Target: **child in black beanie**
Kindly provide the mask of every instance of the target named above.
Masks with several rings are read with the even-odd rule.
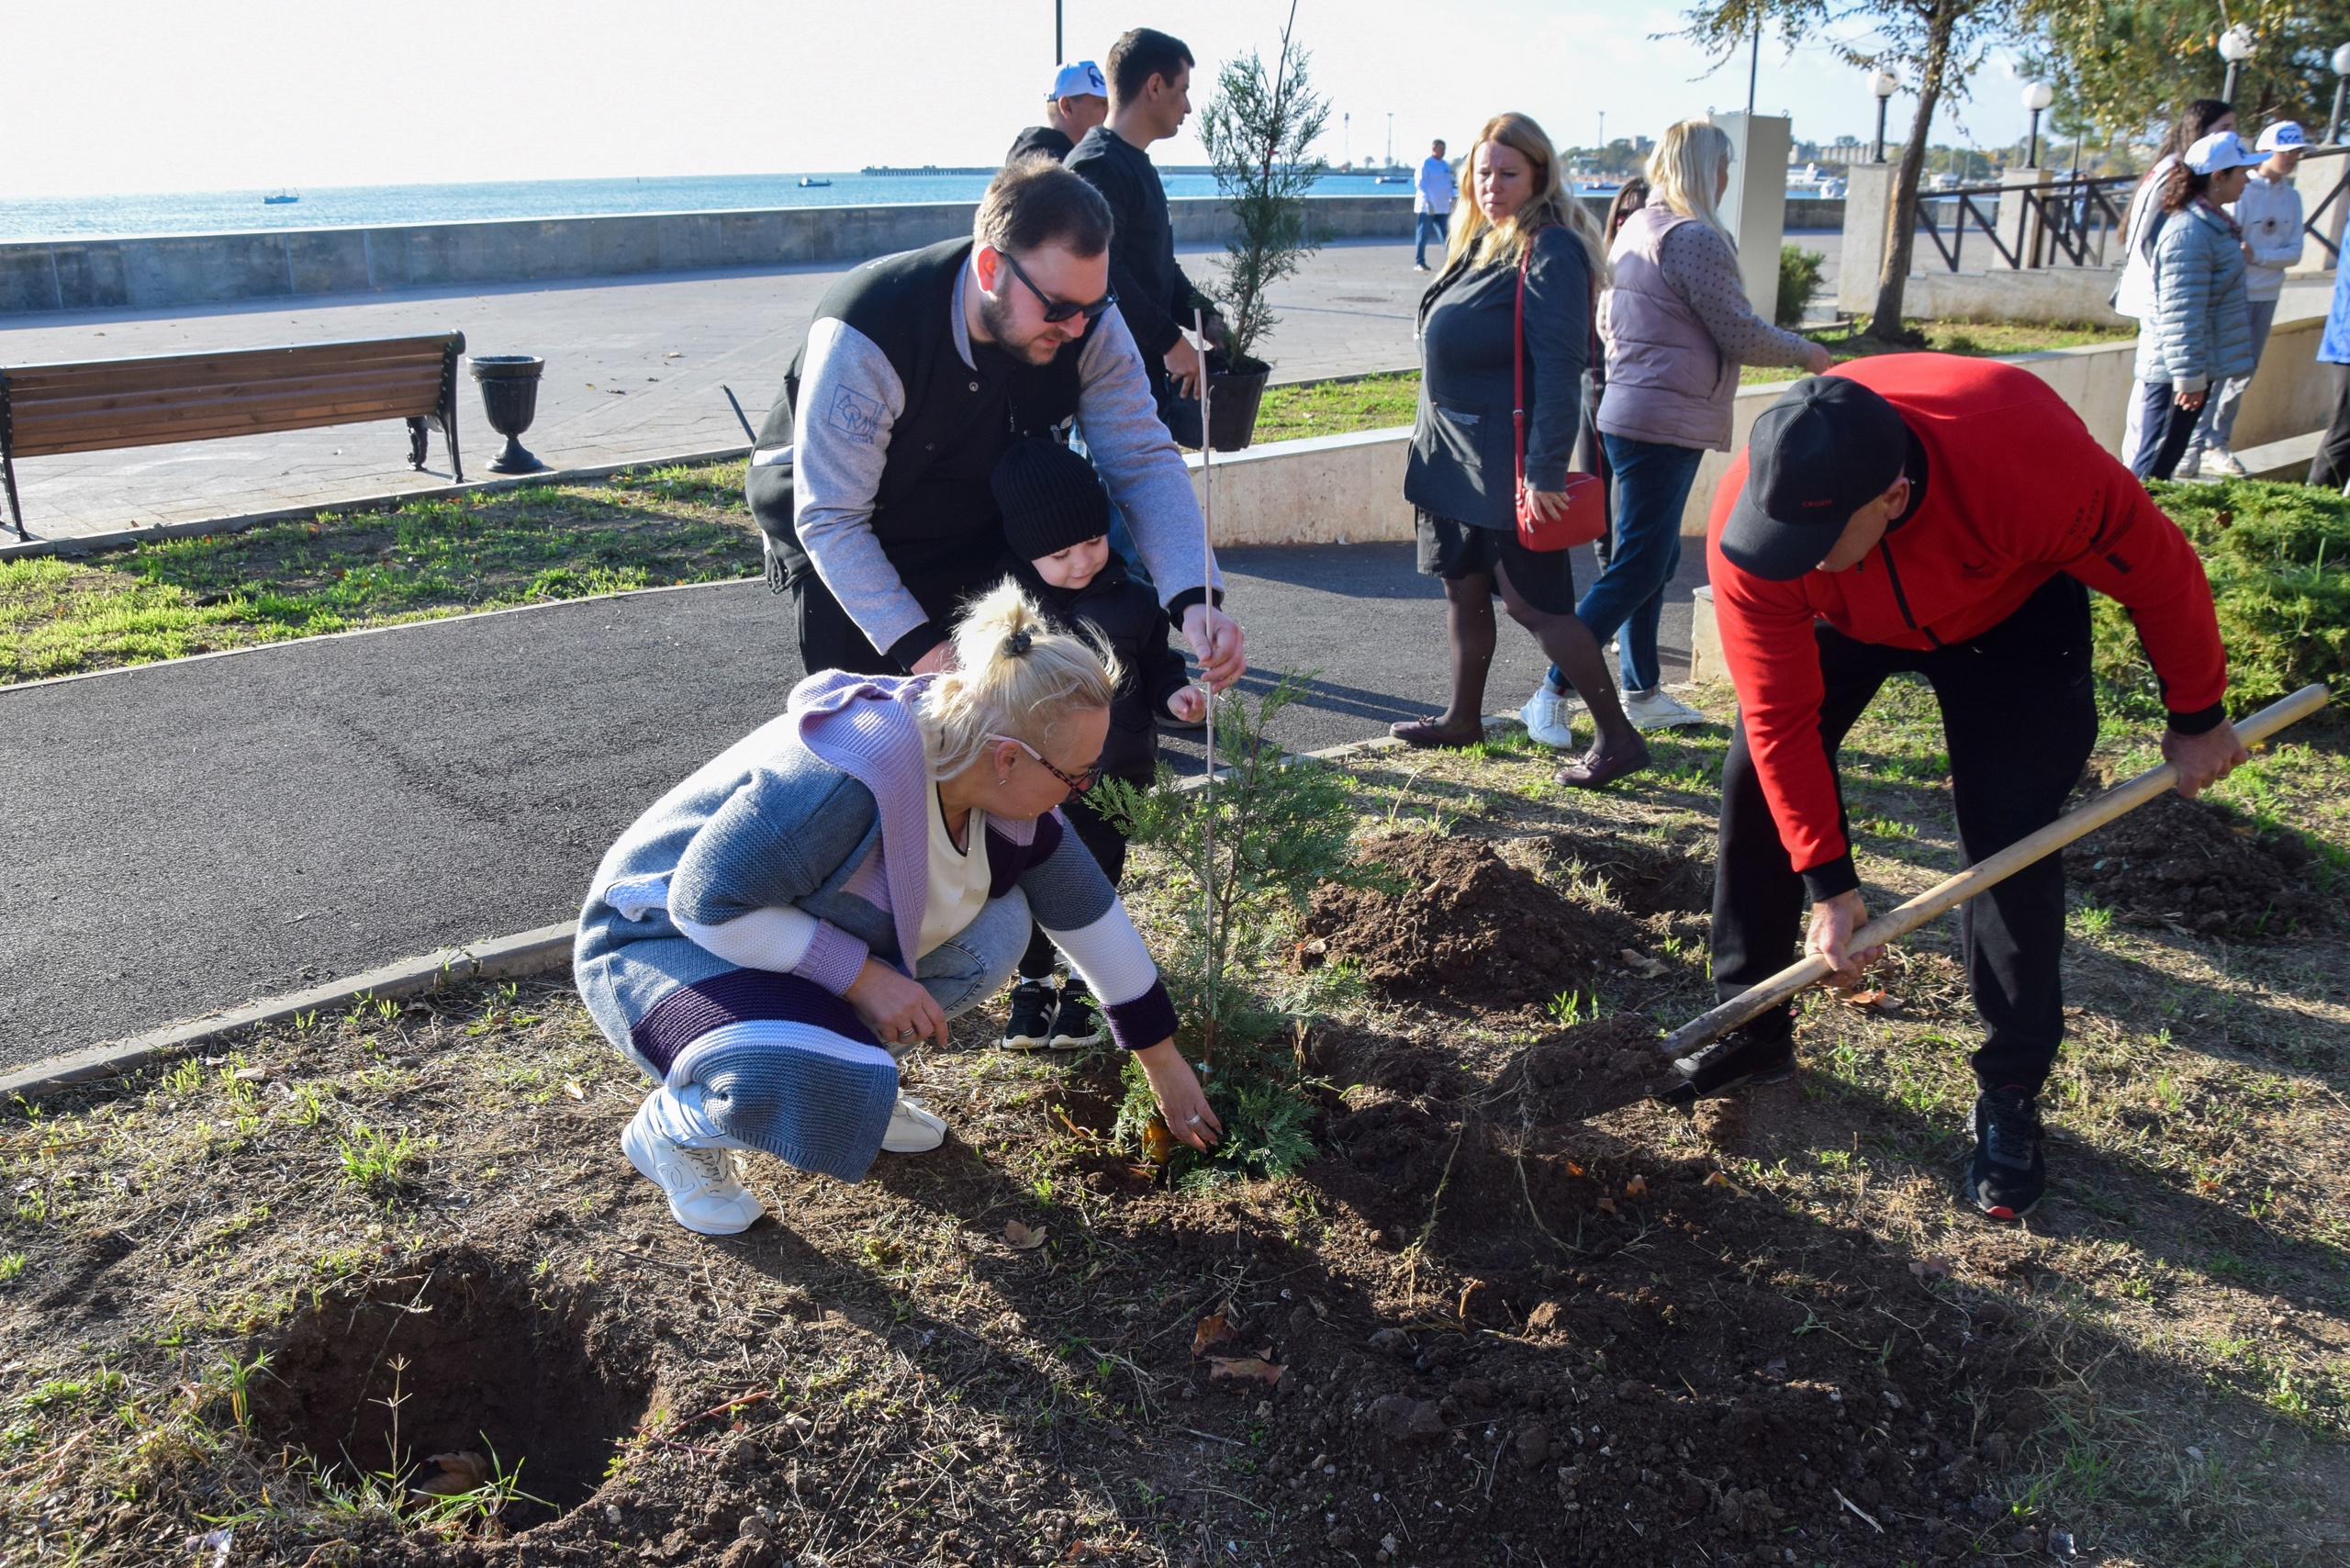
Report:
[[[1108,498],[1089,463],[1055,441],[1034,437],[1015,444],[1000,459],[991,478],[1009,551],[1005,570],[1058,627],[1096,635],[1116,656],[1123,669],[1100,762],[1101,774],[1147,787],[1156,776],[1156,720],[1161,714],[1190,723],[1204,717],[1205,698],[1188,678],[1184,658],[1169,646],[1170,621],[1153,589],[1133,580],[1108,545]],[[1066,1048],[1095,1045],[1102,1036],[1099,1016],[1082,979],[1073,973],[1055,990],[1055,946],[1038,926],[1020,964],[1002,1045],[1009,1048]],[[1078,794],[1060,809],[1114,887],[1122,879],[1127,846],[1123,833]]]

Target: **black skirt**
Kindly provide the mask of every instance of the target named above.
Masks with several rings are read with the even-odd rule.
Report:
[[[1575,611],[1576,595],[1572,550],[1537,552],[1525,548],[1512,531],[1476,527],[1419,509],[1416,512],[1417,565],[1421,574],[1456,580],[1505,567],[1510,583],[1532,608],[1548,615],[1570,615]]]

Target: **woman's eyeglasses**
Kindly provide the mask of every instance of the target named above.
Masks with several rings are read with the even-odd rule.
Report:
[[[1075,793],[1085,794],[1102,778],[1102,769],[1098,761],[1074,776],[1060,769],[1045,757],[1036,749],[1018,738],[994,734],[989,738],[1001,742],[1008,742],[1018,746]]]
[[[1045,322],[1058,324],[1080,316],[1091,324],[1115,303],[1116,297],[1113,287],[1098,300],[1087,305],[1058,300],[1045,294],[1026,274],[1009,251],[999,250],[997,253],[1016,278],[1034,294],[1043,308]]]

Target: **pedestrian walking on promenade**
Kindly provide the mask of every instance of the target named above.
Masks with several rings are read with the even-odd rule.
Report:
[[[2328,314],[2315,360],[2336,366],[2336,399],[2330,425],[2324,433],[2305,482],[2339,493],[2350,493],[2350,267],[2340,267],[2332,294]]]
[[[1733,145],[1725,132],[1707,120],[1686,120],[1669,128],[1648,162],[1651,198],[1624,222],[1609,255],[1615,281],[1601,300],[1601,332],[1606,346],[1606,386],[1596,420],[1617,492],[1614,546],[1606,566],[1577,607],[1578,619],[1602,642],[1618,635],[1625,711],[1642,730],[1706,722],[1703,714],[1662,691],[1657,640],[1664,599],[1680,561],[1682,519],[1703,454],[1730,450],[1733,404],[1743,363],[1799,365],[1817,375],[1832,363],[1826,348],[1758,317],[1748,301],[1735,248],[1716,210],[1729,181]],[[1547,684],[1528,707],[1564,696]]]
[[[1447,143],[1439,138],[1432,142],[1430,154],[1420,166],[1416,178],[1415,216],[1416,241],[1414,269],[1426,272],[1425,251],[1432,240],[1441,249],[1445,241],[1447,221],[1458,192],[1452,169],[1445,157]]]
[[[1606,386],[1605,353],[1594,356],[1583,376],[1583,420],[1572,462],[1574,470],[1597,474],[1611,527],[1593,545],[1598,566],[1604,572],[1611,557],[1617,493],[1595,419]],[[1554,665],[1519,712],[1530,738],[1553,749],[1567,750],[1574,746],[1571,707],[1565,696],[1566,677]],[[1651,192],[1647,180],[1636,176],[1625,180],[1617,190],[1603,227],[1603,244],[1611,249],[1625,222],[1646,204]]]
[[[1126,517],[1168,609],[1218,689],[1246,668],[1241,630],[1214,607],[1222,579],[1201,549],[1201,513],[1186,468],[1152,401],[1141,355],[1113,306],[1109,279],[1110,214],[1096,190],[1062,166],[1031,159],[999,173],[978,206],[973,236],[861,263],[831,287],[758,436],[745,493],[767,542],[770,584],[791,596],[803,668],[924,674],[951,666],[956,652],[946,632],[963,599],[998,580],[1006,543],[990,480],[1002,454],[1023,436],[1054,434],[1074,415],[1083,421],[1094,465]]]
[[[2131,467],[2142,478],[2170,479],[2191,438],[2214,386],[2231,376],[2250,376],[2255,364],[2245,293],[2246,263],[2243,232],[2223,207],[2244,191],[2249,168],[2261,160],[2232,132],[2217,132],[2193,144],[2166,176],[2152,250],[2154,279],[2153,309],[2142,319],[2134,368],[2140,386],[2141,436]]]
[[[2192,99],[2159,145],[2155,162],[2135,187],[2124,216],[2122,269],[2110,302],[2113,310],[2133,319],[2143,319],[2153,307],[2152,242],[2160,226],[2162,190],[2181,152],[2207,135],[2236,129],[2233,107],[2221,99]],[[2142,434],[2142,404],[2132,398],[2126,411],[2122,453],[2134,455]]]
[[[1108,117],[1107,84],[1101,67],[1091,61],[1081,61],[1058,67],[1046,97],[1046,123],[1024,129],[1012,144],[1004,161],[1007,166],[1027,158],[1043,157],[1058,162],[1066,158],[1080,139]]]
[[[1161,180],[1146,150],[1154,142],[1174,137],[1192,110],[1187,90],[1193,59],[1182,41],[1153,29],[1136,28],[1119,38],[1109,55],[1110,118],[1086,134],[1066,161],[1068,168],[1100,191],[1114,219],[1108,262],[1119,313],[1145,358],[1155,396],[1194,397],[1203,367],[1200,351],[1183,333],[1196,308],[1205,312],[1211,342],[1221,342],[1225,330],[1209,298],[1195,288],[1176,262],[1169,207]]]
[[[1419,570],[1443,579],[1451,658],[1451,700],[1441,715],[1392,726],[1396,736],[1417,746],[1464,746],[1482,739],[1484,689],[1496,643],[1494,595],[1583,693],[1598,730],[1592,751],[1557,775],[1568,786],[1594,788],[1647,765],[1648,748],[1623,716],[1596,641],[1575,616],[1572,552],[1528,550],[1517,535],[1516,409],[1526,411],[1523,472],[1532,504],[1547,517],[1565,514],[1568,466],[1582,420],[1582,374],[1592,357],[1594,298],[1606,268],[1598,228],[1567,187],[1551,141],[1528,116],[1504,113],[1485,124],[1472,149],[1469,178],[1451,219],[1445,267],[1425,293],[1417,314],[1424,370],[1404,493],[1416,510]],[[1515,390],[1523,345],[1524,398]]]
[[[927,1152],[944,1141],[946,1121],[900,1092],[896,1058],[925,1040],[946,1049],[949,1018],[1002,991],[1029,938],[1033,916],[1091,981],[1114,1040],[1137,1058],[1174,1136],[1197,1148],[1213,1142],[1218,1123],[1173,1040],[1177,1013],[1120,901],[1058,808],[1095,775],[1109,727],[1113,678],[1086,639],[1055,631],[1013,584],[981,598],[955,627],[956,669],[936,678],[812,674],[792,692],[787,711],[729,748],[650,807],[602,858],[581,915],[574,964],[579,990],[599,1028],[655,1085],[621,1138],[632,1164],[665,1192],[677,1222],[701,1234],[730,1235],[756,1222],[762,1206],[743,1183],[733,1153],[752,1148],[843,1181],[860,1181],[878,1152]]]
[[[2303,204],[2292,179],[2307,140],[2300,124],[2283,120],[2262,130],[2255,148],[2268,157],[2251,172],[2243,192],[2230,210],[2243,234],[2248,325],[2255,372],[2277,317],[2286,269],[2299,263],[2304,252]],[[2229,478],[2246,476],[2231,445],[2234,422],[2255,372],[2228,377],[2212,393],[2176,472],[2180,478],[2208,474]]]
[[[1923,675],[1940,705],[1962,854],[1973,865],[2054,821],[2074,788],[2098,735],[2088,588],[2111,596],[2127,610],[2160,680],[2170,720],[2160,746],[2190,797],[2248,759],[2221,706],[2228,675],[2210,588],[2196,551],[2054,391],[2025,369],[1993,361],[1918,353],[1861,360],[1797,385],[1763,413],[1716,492],[1708,535],[1709,578],[1739,711],[1724,768],[1711,937],[1712,975],[1722,1001],[1762,982],[1796,958],[1807,891],[1812,902],[1804,946],[1852,984],[1873,955],[1850,950],[1866,918],[1836,775],[1841,742],[1888,676]],[[2060,970],[2065,916],[2064,860],[2049,855],[1963,906],[1960,927],[1967,975],[1986,1038],[1971,1060],[1979,1085],[1966,1197],[1994,1219],[2030,1213],[2046,1184],[2038,1098],[2065,1032]],[[1668,1098],[1686,1102],[1794,1071],[1794,1012],[1783,1004],[1678,1064],[1684,1080]]]

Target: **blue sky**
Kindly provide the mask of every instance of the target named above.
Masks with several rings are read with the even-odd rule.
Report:
[[[0,163],[0,196],[842,169],[869,163],[990,163],[1034,111],[1052,67],[1052,0],[573,0],[231,1],[191,6],[183,0],[0,0],[0,35],[8,38],[9,153]],[[1439,134],[1460,141],[1503,107],[1530,112],[1563,144],[1638,132],[1654,135],[1673,118],[1745,106],[1745,61],[1708,77],[1698,51],[1673,39],[1676,7],[1611,0],[1301,0],[1298,25],[1320,86],[1351,119],[1350,150],[1358,159],[1384,152],[1390,113],[1399,158]],[[1070,55],[1100,59],[1123,28],[1147,23],[1185,38],[1203,71],[1253,46],[1270,52],[1286,6],[1276,0],[1196,0],[1179,8],[1064,0]],[[1798,140],[1870,134],[1874,106],[1860,76],[1817,46],[1789,57],[1765,45],[1757,107],[1792,114]],[[2018,81],[1997,61],[1981,74],[1966,122],[1979,144],[1999,145],[2022,135]],[[1189,135],[1157,151],[1165,162],[1201,161]],[[1326,154],[1346,151],[1336,113]],[[1935,140],[1969,140],[1944,118]]]

